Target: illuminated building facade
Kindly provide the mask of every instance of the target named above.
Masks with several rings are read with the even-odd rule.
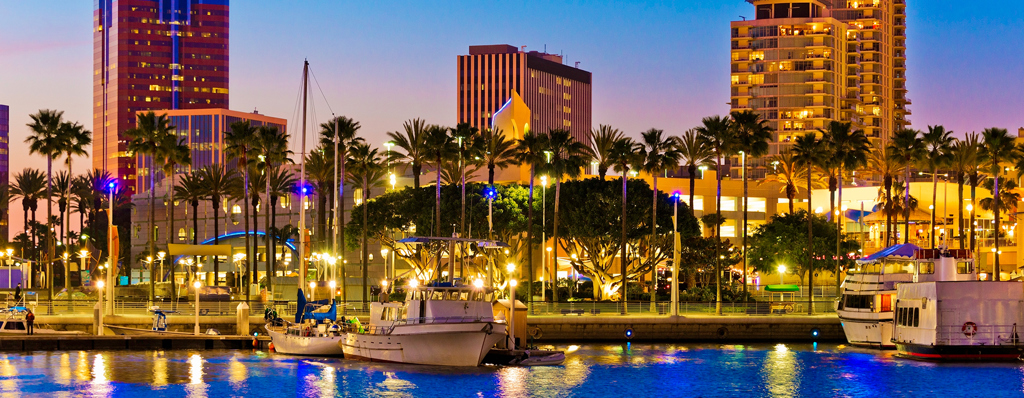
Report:
[[[94,168],[106,170],[133,190],[136,186],[135,160],[127,155],[127,142],[123,132],[135,127],[137,111],[172,109],[228,108],[228,32],[229,10],[228,0],[96,0],[94,10],[94,111],[93,132],[95,137],[92,156]]]
[[[510,45],[469,46],[469,55],[458,55],[458,121],[481,129],[490,127],[493,116],[511,97],[513,91],[517,92],[532,112],[530,130],[547,133],[550,129],[565,129],[570,131],[575,140],[588,143],[592,116],[591,73],[562,63],[564,59],[559,55],[531,51],[527,52]]]
[[[287,132],[287,120],[268,116],[257,113],[246,113],[217,108],[215,109],[155,110],[156,115],[167,115],[171,126],[175,126],[174,133],[191,148],[192,170],[215,164],[224,164],[226,169],[234,169],[237,162],[233,159],[226,159],[224,152],[223,134],[230,129],[231,124],[240,121],[249,121],[252,126],[267,126],[276,127],[279,131]],[[164,179],[163,171],[158,169],[154,174],[150,172],[148,156],[138,156],[135,166],[139,172],[137,192],[147,192],[150,186],[149,176],[155,175],[157,185]],[[177,166],[177,173],[189,172],[188,166]]]
[[[731,107],[734,111],[750,109],[762,115],[776,131],[771,154],[786,150],[793,138],[826,126],[832,120],[851,122],[877,144],[885,143],[894,132],[910,125],[908,106],[910,102],[906,95],[906,27],[905,0],[747,0],[756,7],[756,19],[731,22]]]
[[[0,197],[9,198],[10,173],[9,172],[9,107],[6,105],[0,105]],[[0,237],[5,241],[9,241],[9,206],[4,206],[0,213]]]

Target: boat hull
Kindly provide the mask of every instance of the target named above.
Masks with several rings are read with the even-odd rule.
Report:
[[[896,343],[897,355],[901,357],[920,360],[947,362],[958,362],[981,361],[988,362],[1003,361],[1010,362],[1019,361],[1024,350],[1024,346],[994,345],[966,345],[948,346],[944,345],[930,346],[916,344]]]
[[[450,324],[429,324],[396,326],[390,334],[370,334],[348,333],[339,346],[343,349],[346,359],[426,365],[449,366],[479,366],[484,357],[494,345],[506,337],[505,324],[482,322]]]
[[[891,342],[893,324],[891,320],[864,320],[845,317],[840,315],[841,324],[848,342],[855,346],[885,349],[892,349],[896,348],[895,344]]]
[[[313,337],[296,336],[276,331],[268,327],[268,333],[270,336],[276,352],[284,354],[310,356],[344,356],[344,353],[339,344],[344,339],[344,335],[335,336]]]

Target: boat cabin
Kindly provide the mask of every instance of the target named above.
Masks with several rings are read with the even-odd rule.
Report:
[[[407,287],[405,302],[371,303],[370,325],[371,329],[379,327],[390,327],[397,323],[411,324],[424,323],[492,322],[493,318],[492,304],[494,297],[493,290],[468,286],[459,286],[455,287]]]

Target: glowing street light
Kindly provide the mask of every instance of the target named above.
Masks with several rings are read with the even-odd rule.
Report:
[[[785,271],[786,273],[787,267],[784,265],[780,265],[779,264],[778,269],[780,280],[780,285],[783,284],[783,278]]]
[[[98,323],[98,327],[96,332],[98,336],[102,336],[104,327],[103,324],[103,305],[103,291],[105,287],[105,282],[102,280],[97,280],[96,285],[99,299],[96,305],[96,310],[97,308],[99,316]]]
[[[200,334],[199,317],[199,301],[200,293],[199,289],[201,288],[202,284],[197,280],[193,282],[195,298],[195,319],[194,334],[198,336]]]

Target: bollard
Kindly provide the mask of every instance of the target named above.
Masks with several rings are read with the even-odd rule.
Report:
[[[236,330],[238,335],[249,335],[249,307],[244,301],[237,306],[236,311]]]
[[[101,312],[102,310],[98,301],[94,306],[93,313],[93,329],[98,337],[102,335],[102,331]]]

